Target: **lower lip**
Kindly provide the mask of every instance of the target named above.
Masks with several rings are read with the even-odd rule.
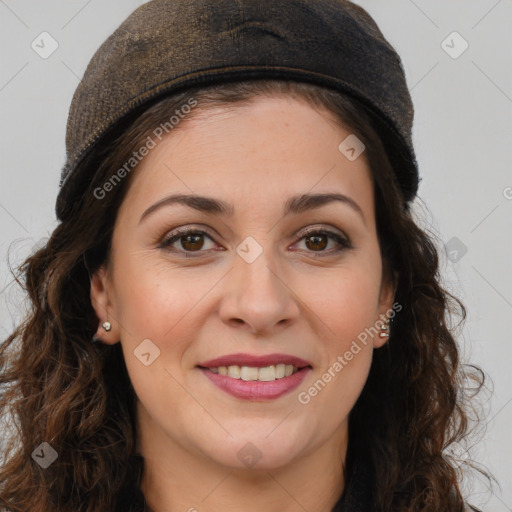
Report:
[[[272,381],[245,381],[218,374],[204,368],[199,368],[210,381],[222,390],[237,398],[257,401],[261,401],[273,399],[283,396],[298,387],[311,370],[311,367],[304,367],[290,376]]]

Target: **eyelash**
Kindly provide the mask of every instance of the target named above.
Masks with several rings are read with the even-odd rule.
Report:
[[[186,257],[199,257],[203,253],[211,251],[212,249],[208,250],[188,251],[172,249],[170,246],[181,238],[191,234],[200,235],[205,235],[213,241],[215,241],[213,235],[208,231],[196,228],[180,228],[172,232],[162,239],[158,248],[173,252],[181,253],[186,255]],[[299,241],[314,235],[325,235],[335,240],[341,247],[337,249],[328,251],[306,251],[319,256],[327,256],[339,253],[352,248],[351,241],[335,232],[322,228],[309,228],[300,235]],[[193,253],[198,253],[197,255]]]

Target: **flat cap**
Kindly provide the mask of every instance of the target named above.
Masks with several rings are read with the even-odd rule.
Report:
[[[62,220],[69,216],[72,205],[79,201],[96,168],[87,164],[89,156],[105,144],[112,132],[129,116],[162,97],[186,88],[223,82],[258,78],[295,80],[326,86],[351,96],[370,111],[376,129],[384,143],[406,201],[411,201],[416,195],[419,183],[417,164],[412,141],[413,106],[400,57],[385,38],[371,16],[362,8],[346,0],[153,0],[137,8],[99,48],[92,58],[74,94],[69,113],[66,136],[66,162],[62,171],[56,206],[57,217]]]

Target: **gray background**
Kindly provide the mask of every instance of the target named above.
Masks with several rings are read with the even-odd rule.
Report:
[[[512,511],[512,370],[512,278],[512,152],[512,73],[512,0],[358,0],[369,11],[402,58],[416,110],[414,140],[422,177],[416,208],[421,223],[440,238],[444,285],[463,300],[470,313],[459,338],[465,359],[479,364],[490,374],[489,392],[481,404],[489,422],[485,434],[469,453],[493,472],[502,487],[490,490],[479,474],[468,474],[462,485],[474,504],[489,512]],[[7,265],[7,250],[14,266],[56,227],[54,204],[65,154],[64,141],[67,113],[72,95],[94,51],[133,9],[145,2],[133,0],[46,0],[0,0],[0,113],[0,173],[0,333],[4,339],[22,313],[22,297],[13,284]],[[44,30],[58,42],[58,49],[45,60],[30,46]],[[463,41],[452,34],[456,30],[469,45],[465,52],[453,59],[462,48]]]

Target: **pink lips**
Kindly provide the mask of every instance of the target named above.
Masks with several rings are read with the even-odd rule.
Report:
[[[291,391],[300,385],[302,381],[311,370],[308,366],[287,377],[268,382],[256,381],[246,381],[229,377],[214,373],[207,369],[202,369],[202,372],[209,378],[211,382],[224,391],[238,398],[246,399],[256,401],[263,401],[277,398]]]
[[[203,362],[198,365],[205,376],[214,384],[222,390],[238,398],[256,401],[263,401],[277,398],[286,394],[297,388],[311,370],[310,363],[298,357],[284,354],[272,354],[265,356],[252,356],[248,354],[234,354]],[[208,368],[236,365],[240,366],[263,367],[278,364],[295,365],[299,370],[290,376],[272,381],[245,381],[241,379],[237,379],[211,372]]]
[[[248,354],[238,353],[220,357],[207,361],[198,364],[198,366],[207,368],[236,365],[241,366],[262,367],[280,364],[287,364],[296,366],[298,368],[302,368],[306,366],[310,366],[309,362],[298,357],[285,354],[271,354],[263,356],[255,356]]]

